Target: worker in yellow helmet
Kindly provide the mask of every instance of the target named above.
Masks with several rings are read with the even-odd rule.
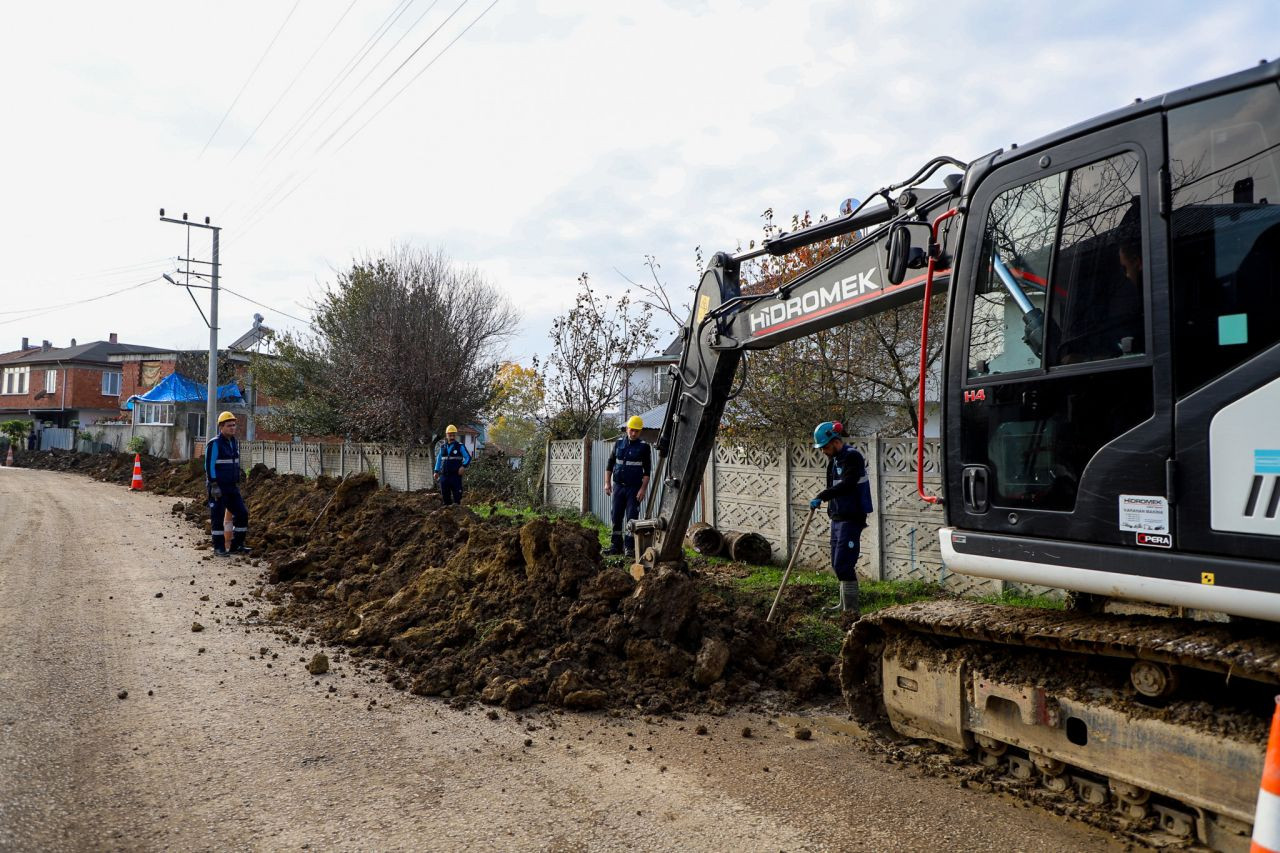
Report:
[[[469,466],[472,459],[465,445],[459,441],[458,429],[456,425],[451,424],[446,427],[446,441],[439,447],[433,471],[433,477],[438,483],[445,505],[460,504],[462,496],[462,470]]]
[[[651,447],[639,437],[644,423],[640,416],[632,416],[627,422],[625,435],[617,441],[609,457],[604,477],[604,488],[606,495],[612,496],[612,545],[605,555],[634,554],[634,540],[624,535],[624,524],[638,517],[640,504],[644,499],[650,479],[651,469]]]
[[[217,434],[207,442],[204,453],[208,501],[210,511],[212,543],[215,555],[224,557],[233,554],[247,554],[251,551],[245,544],[248,527],[248,509],[239,491],[239,482],[244,476],[238,449],[236,416],[231,411],[223,411],[217,419]],[[225,546],[225,515],[229,509],[233,519],[233,536],[230,551]]]

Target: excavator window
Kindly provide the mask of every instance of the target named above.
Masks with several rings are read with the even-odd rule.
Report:
[[[1140,160],[1135,154],[1126,153],[1071,171],[1053,280],[1046,361],[1049,366],[1073,364],[1142,355],[1145,351],[1142,237],[1140,213]]]
[[[986,265],[980,275],[971,318],[968,375],[975,377],[1017,372],[1041,367],[1041,354],[1033,343],[1024,339],[1024,317],[1043,311],[1066,174],[1060,173],[1004,191],[993,201],[988,217],[983,250]]]
[[[1152,415],[1153,389],[1147,349],[1146,304],[1142,218],[1143,160],[1136,151],[1121,150],[1111,156],[1030,180],[994,195],[984,223],[982,254],[971,308],[967,363],[969,383],[992,381],[981,404],[962,408],[962,452],[966,462],[986,469],[991,506],[1071,512],[1087,465],[1102,446]]]
[[[1174,391],[1179,399],[1280,341],[1280,87],[1269,84],[1171,110],[1167,123],[1172,200],[1171,245],[1174,327]]]

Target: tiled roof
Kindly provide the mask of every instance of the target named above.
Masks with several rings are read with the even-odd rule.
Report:
[[[19,355],[12,360],[27,364],[76,361],[109,364],[109,356],[121,354],[159,353],[173,352],[171,349],[124,343],[112,343],[108,341],[95,341],[71,347],[45,349],[39,348],[29,349],[27,353]]]

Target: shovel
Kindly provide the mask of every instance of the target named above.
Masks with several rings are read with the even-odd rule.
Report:
[[[816,512],[816,507],[811,507],[798,541],[793,549],[791,557],[782,577],[779,588],[766,619],[767,623],[771,621],[784,589],[786,585],[798,554],[802,546],[813,518]]]

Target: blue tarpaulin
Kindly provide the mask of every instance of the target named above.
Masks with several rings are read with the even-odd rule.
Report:
[[[158,384],[144,394],[131,396],[126,403],[125,409],[132,410],[134,401],[161,403],[203,402],[207,401],[206,385],[194,381],[176,373],[171,373]],[[244,399],[238,385],[233,382],[218,387],[217,392],[219,402],[244,404]]]

